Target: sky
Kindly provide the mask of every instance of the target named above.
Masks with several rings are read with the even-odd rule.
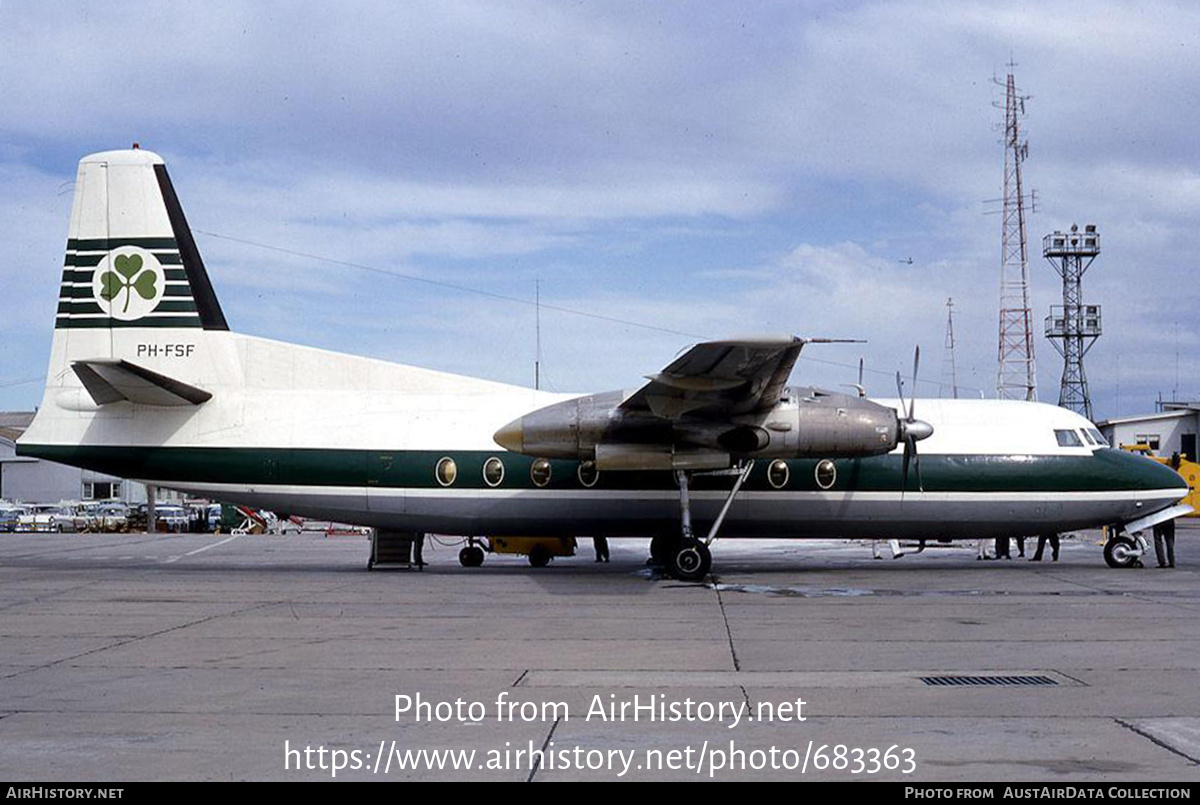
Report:
[[[636,387],[697,339],[773,334],[865,339],[867,343],[806,347],[792,382],[832,387],[855,382],[861,357],[870,394],[894,397],[896,370],[910,374],[914,347],[921,346],[919,396],[945,395],[946,301],[953,298],[959,394],[996,395],[1003,163],[1003,79],[1010,68],[1026,95],[1024,182],[1038,197],[1028,225],[1039,400],[1057,402],[1063,361],[1040,333],[1051,304],[1061,303],[1061,283],[1039,252],[1044,234],[1096,223],[1103,249],[1084,279],[1084,301],[1102,305],[1104,331],[1085,361],[1097,418],[1153,412],[1156,398],[1200,399],[1200,290],[1191,261],[1200,248],[1200,179],[1195,132],[1200,129],[1200,6],[1180,2],[657,2],[122,2],[0,2],[0,241],[0,410],[31,410],[41,399],[77,160],[85,154],[138,144],[164,157],[230,325],[244,333],[532,386],[540,309],[541,387],[568,393]]]

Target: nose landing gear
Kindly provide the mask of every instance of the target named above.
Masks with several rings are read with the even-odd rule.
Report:
[[[1104,545],[1104,557],[1107,565],[1111,568],[1129,568],[1142,566],[1141,558],[1149,547],[1143,536],[1139,533],[1132,537],[1122,533],[1114,533]]]

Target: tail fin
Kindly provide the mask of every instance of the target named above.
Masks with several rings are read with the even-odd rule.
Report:
[[[79,164],[55,329],[186,328],[227,331],[228,327],[161,157],[153,153],[136,149],[88,155]],[[105,357],[111,351],[105,350],[85,357]],[[93,352],[101,345],[89,338]]]
[[[112,473],[115,466],[102,461],[93,448],[142,444],[161,445],[170,437],[195,438],[200,433],[231,428],[241,421],[242,399],[227,392],[243,384],[236,338],[230,333],[161,157],[136,149],[93,154],[80,160],[71,215],[62,284],[42,405],[16,447],[20,453]]]
[[[82,412],[121,400],[148,405],[196,405],[212,396],[206,390],[216,383],[214,351],[228,327],[162,160],[157,154],[135,149],[94,154],[81,159],[78,170],[43,408]]]

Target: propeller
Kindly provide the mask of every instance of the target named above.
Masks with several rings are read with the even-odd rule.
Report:
[[[903,386],[900,372],[895,373],[901,409],[902,417],[899,421],[899,438],[903,440],[905,445],[902,464],[902,497],[907,488],[907,481],[910,462],[915,465],[918,487],[923,493],[923,482],[921,476],[919,454],[916,443],[932,435],[933,428],[929,423],[915,419],[915,389],[919,368],[920,350],[919,345],[915,348],[912,381],[912,387],[906,412],[904,411]]]

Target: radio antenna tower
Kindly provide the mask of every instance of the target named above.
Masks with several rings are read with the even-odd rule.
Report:
[[[1025,101],[1030,97],[1018,94],[1012,69],[1017,65],[1010,60],[1006,83],[1005,120],[1005,152],[1002,237],[1002,250],[997,391],[1000,399],[1036,400],[1036,371],[1031,319],[1030,289],[1028,267],[1025,199],[1022,180],[1022,164],[1028,155],[1028,143],[1020,138],[1019,121],[1025,114]]]
[[[1069,233],[1054,232],[1043,239],[1043,255],[1061,277],[1063,284],[1063,305],[1051,305],[1049,316],[1045,320],[1045,334],[1064,359],[1064,364],[1058,405],[1076,412],[1092,421],[1092,407],[1083,362],[1084,357],[1101,333],[1101,306],[1083,304],[1081,283],[1082,277],[1100,252],[1099,236],[1095,225],[1088,224],[1082,234],[1074,224]]]
[[[958,399],[958,393],[955,358],[955,341],[953,325],[953,303],[952,298],[948,298],[946,305],[948,311],[943,366],[943,375],[941,387],[941,396],[946,396],[947,389],[949,389],[953,399]]]

